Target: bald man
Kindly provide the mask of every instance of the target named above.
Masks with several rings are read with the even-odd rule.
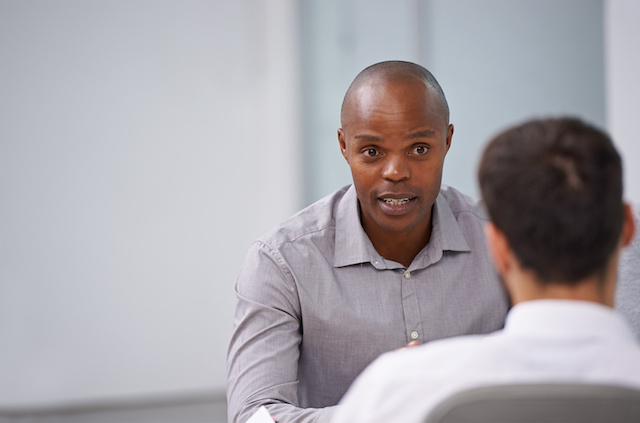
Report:
[[[508,308],[507,298],[490,261],[482,230],[489,217],[477,203],[452,188],[440,185],[444,161],[451,144],[454,129],[449,120],[449,109],[441,88],[431,73],[417,64],[393,61],[375,64],[362,71],[351,84],[344,98],[338,135],[340,149],[352,172],[354,182],[306,208],[257,240],[252,246],[241,269],[235,287],[238,300],[228,358],[228,391],[229,421],[243,423],[263,404],[277,422],[329,422],[335,406],[357,375],[380,354],[411,344],[467,334],[485,334],[501,328]]]

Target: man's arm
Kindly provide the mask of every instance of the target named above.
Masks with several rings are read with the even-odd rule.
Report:
[[[331,408],[317,409],[305,409],[298,407],[298,362],[302,338],[301,329],[301,311],[293,274],[283,258],[259,241],[252,246],[240,271],[236,284],[237,303],[234,320],[234,330],[229,348],[227,364],[228,375],[227,388],[229,423],[244,423],[262,404],[279,423],[292,422],[322,422],[330,420]]]

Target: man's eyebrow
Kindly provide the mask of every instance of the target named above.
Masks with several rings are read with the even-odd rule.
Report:
[[[410,134],[410,135],[406,138],[411,140],[415,139],[424,138],[431,138],[435,137],[436,134],[434,130],[429,129],[425,129],[425,130],[418,131]]]
[[[355,135],[354,138],[360,141],[367,142],[379,142],[383,139],[382,138],[374,135],[365,134],[361,134],[359,135]]]

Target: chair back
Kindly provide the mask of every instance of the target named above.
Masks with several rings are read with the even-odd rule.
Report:
[[[462,391],[451,396],[435,406],[426,418],[425,423],[569,423],[640,423],[640,390],[621,386],[578,384],[518,384],[487,386]]]

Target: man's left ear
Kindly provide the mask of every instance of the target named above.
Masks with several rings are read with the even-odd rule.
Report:
[[[445,154],[447,153],[451,145],[451,143],[454,131],[454,127],[453,124],[449,124],[448,126],[446,140],[446,149]]]
[[[624,213],[622,230],[621,239],[621,243],[624,248],[629,245],[633,239],[636,229],[635,221],[632,208],[628,203],[624,203]]]
[[[341,152],[347,163],[349,163],[349,159],[347,154],[346,145],[346,141],[343,129],[340,127],[337,131],[338,138]]]

